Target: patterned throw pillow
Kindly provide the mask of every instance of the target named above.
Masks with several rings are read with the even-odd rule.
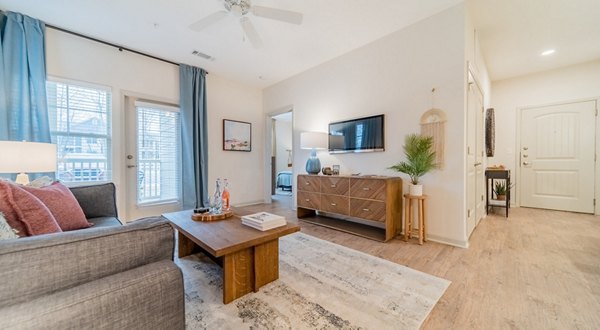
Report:
[[[15,230],[9,226],[5,218],[3,213],[0,212],[0,240],[11,239],[20,237],[16,234],[16,230]]]
[[[51,212],[48,209],[39,199],[16,184],[0,180],[0,210],[4,215],[9,225],[18,231],[18,236],[30,236],[58,232],[62,232]]]
[[[50,211],[63,231],[67,231],[81,229],[90,227],[92,225],[87,220],[81,207],[69,188],[58,182],[56,182],[48,186],[40,188],[38,188],[27,186],[21,187],[41,200]]]

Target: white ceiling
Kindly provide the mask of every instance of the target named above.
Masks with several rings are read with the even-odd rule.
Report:
[[[174,61],[202,67],[208,71],[259,88],[268,86],[364,45],[461,2],[457,0],[254,0],[254,4],[304,13],[303,25],[293,25],[258,17],[249,16],[264,43],[264,48],[255,49],[244,39],[241,27],[234,17],[228,17],[200,32],[189,30],[189,25],[210,14],[224,9],[222,0],[85,0],[47,0],[43,1],[0,0],[0,9],[20,12],[42,20],[50,24]],[[483,53],[493,80],[500,79],[592,60],[600,57],[600,0],[466,0],[479,34]],[[194,49],[215,57],[213,62],[190,55]],[[542,58],[539,53],[548,48],[556,48],[555,55]]]
[[[478,32],[481,46],[490,75],[493,80],[498,80],[575,64],[600,59],[600,0],[468,0],[467,4]],[[555,53],[549,56],[539,56],[542,52],[549,49],[556,49]]]

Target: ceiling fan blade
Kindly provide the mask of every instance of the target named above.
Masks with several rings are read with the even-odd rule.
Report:
[[[195,31],[200,31],[217,22],[227,16],[228,12],[224,11],[218,11],[203,18],[190,25],[189,28]]]
[[[254,26],[247,17],[243,17],[240,19],[240,23],[243,29],[246,36],[254,48],[258,49],[263,47],[263,43],[261,38],[258,33],[254,27]]]
[[[301,13],[285,10],[278,9],[269,7],[257,6],[252,6],[252,13],[256,16],[262,17],[266,18],[285,22],[300,25],[303,20],[303,14]]]

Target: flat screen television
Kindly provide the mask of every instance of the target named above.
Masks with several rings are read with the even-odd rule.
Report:
[[[373,116],[331,123],[329,125],[329,143],[328,145],[330,153],[368,152],[377,151],[384,151],[384,114]]]

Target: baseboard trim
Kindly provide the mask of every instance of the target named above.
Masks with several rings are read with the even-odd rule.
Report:
[[[240,204],[231,205],[234,207],[243,207],[248,206],[261,204],[265,204],[265,201],[263,200],[255,200],[257,201],[252,201],[244,203],[238,203]]]
[[[462,248],[467,248],[470,246],[469,245],[468,241],[461,241],[447,238],[435,235],[428,234],[427,236],[427,240],[430,241]]]

